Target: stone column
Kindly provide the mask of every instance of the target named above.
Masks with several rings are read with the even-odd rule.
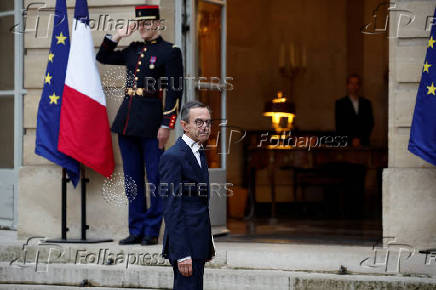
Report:
[[[429,35],[429,25],[435,6],[435,1],[419,1],[405,0],[396,2],[396,7],[390,10],[389,55],[389,131],[388,135],[389,159],[388,168],[383,171],[383,237],[395,237],[397,242],[406,243],[419,249],[436,247],[436,171],[434,167],[407,151],[412,117]]]

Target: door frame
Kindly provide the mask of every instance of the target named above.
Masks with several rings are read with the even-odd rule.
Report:
[[[226,79],[227,69],[226,63],[227,55],[227,13],[226,9],[227,5],[227,1],[223,0],[184,0],[180,1],[176,1],[175,30],[175,44],[181,47],[184,57],[185,77],[198,77],[198,49],[196,36],[197,34],[196,23],[197,1],[202,1],[222,6],[221,13],[221,67],[220,78],[221,82]],[[221,126],[220,135],[223,139],[220,145],[222,155],[220,168],[226,169],[227,165],[225,156],[227,155],[226,129],[226,125]],[[224,88],[221,92],[221,119],[227,121],[227,93]],[[190,101],[196,99],[196,94],[195,89],[198,87],[188,86],[184,91],[184,101]],[[203,84],[207,86],[208,82]],[[225,85],[220,86],[225,88]]]
[[[221,58],[220,79],[222,84],[225,79],[227,71],[226,63],[227,55],[227,0],[182,0],[180,1],[175,1],[175,44],[181,48],[184,57],[185,77],[189,79],[194,77],[198,78],[198,54],[197,31],[197,2],[202,1],[221,6]],[[221,156],[220,161],[220,168],[213,168],[209,169],[210,177],[211,182],[216,182],[224,185],[227,181],[227,144],[226,140],[227,110],[227,93],[225,89],[221,89],[221,118],[223,121],[220,130],[220,152]],[[227,221],[227,199],[226,190],[223,185],[222,190],[218,196],[211,195],[211,220],[212,226],[222,226],[226,227]],[[182,103],[197,99],[196,86],[189,86],[185,89]],[[183,133],[179,125],[176,132],[180,135]],[[225,84],[220,86],[225,88]],[[203,84],[207,86],[208,82]]]
[[[18,218],[17,208],[18,196],[18,172],[22,165],[23,128],[23,96],[26,92],[23,87],[24,53],[24,35],[23,0],[14,0],[14,10],[4,11],[1,13],[0,17],[14,16],[14,23],[18,24],[16,32],[14,32],[14,88],[11,90],[0,90],[0,98],[7,97],[13,95],[14,103],[14,167],[10,169],[8,168],[0,168],[0,183],[12,186],[13,198],[13,202],[12,206],[13,216],[9,219],[0,218],[0,226],[9,227],[16,230]]]

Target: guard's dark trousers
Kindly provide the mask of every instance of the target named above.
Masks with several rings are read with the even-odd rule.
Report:
[[[162,210],[163,212],[162,200],[158,193],[159,181],[159,161],[163,150],[158,148],[158,139],[134,136],[126,136],[119,134],[118,141],[123,161],[123,165],[125,180],[125,188],[127,196],[132,201],[129,201],[129,234],[142,237],[158,237],[162,221]],[[147,177],[147,182],[154,185],[150,185],[150,206],[147,210],[145,191],[146,184],[144,167],[146,169]]]

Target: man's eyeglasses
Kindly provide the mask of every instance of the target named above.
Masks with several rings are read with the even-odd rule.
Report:
[[[203,125],[206,125],[206,127],[210,128],[212,123],[212,120],[208,119],[210,120],[196,119],[194,122],[198,129],[199,128],[203,127]]]

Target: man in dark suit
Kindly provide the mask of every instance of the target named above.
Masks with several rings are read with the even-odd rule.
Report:
[[[157,187],[159,183],[159,160],[169,136],[169,130],[174,128],[175,122],[183,87],[183,70],[181,50],[163,39],[160,35],[160,27],[159,7],[154,5],[135,6],[135,20],[126,27],[119,30],[113,35],[106,35],[96,56],[99,62],[110,65],[125,65],[127,71],[125,96],[112,125],[112,131],[118,134],[118,142],[123,161],[126,194],[129,199],[129,236],[118,243],[122,245],[137,244],[148,245],[157,244],[161,225],[163,208],[161,199],[155,195],[150,196],[150,206],[147,210],[145,194],[145,170],[146,166],[147,182]],[[120,39],[131,36],[137,30],[144,41],[132,43],[127,47],[118,51],[116,48]],[[163,90],[167,91],[163,100]],[[164,82],[169,85],[163,87]]]
[[[159,193],[164,199],[164,213],[165,229],[162,255],[169,260],[173,267],[174,277],[174,289],[203,289],[204,264],[215,255],[209,213],[209,178],[208,167],[202,143],[206,142],[210,136],[211,119],[208,107],[196,100],[185,104],[181,112],[181,125],[184,131],[184,135],[178,139],[174,145],[162,155],[160,163],[160,183]]]
[[[336,129],[337,134],[343,136],[348,136],[348,144],[354,146],[364,145],[366,146],[370,144],[370,137],[374,124],[371,102],[369,100],[358,95],[361,81],[358,75],[352,74],[347,79],[347,87],[348,95],[336,101],[335,111]]]
[[[356,147],[359,146],[366,146],[370,145],[370,137],[374,124],[371,102],[369,100],[358,95],[361,83],[360,76],[353,74],[347,78],[347,89],[348,95],[336,101],[336,130],[338,135],[348,137],[348,145]],[[362,205],[364,202],[365,178],[366,170],[364,166],[357,164],[344,163],[334,164],[335,171],[340,172],[345,177],[346,181],[344,185],[346,189],[344,213],[349,218],[359,218],[363,216]]]

